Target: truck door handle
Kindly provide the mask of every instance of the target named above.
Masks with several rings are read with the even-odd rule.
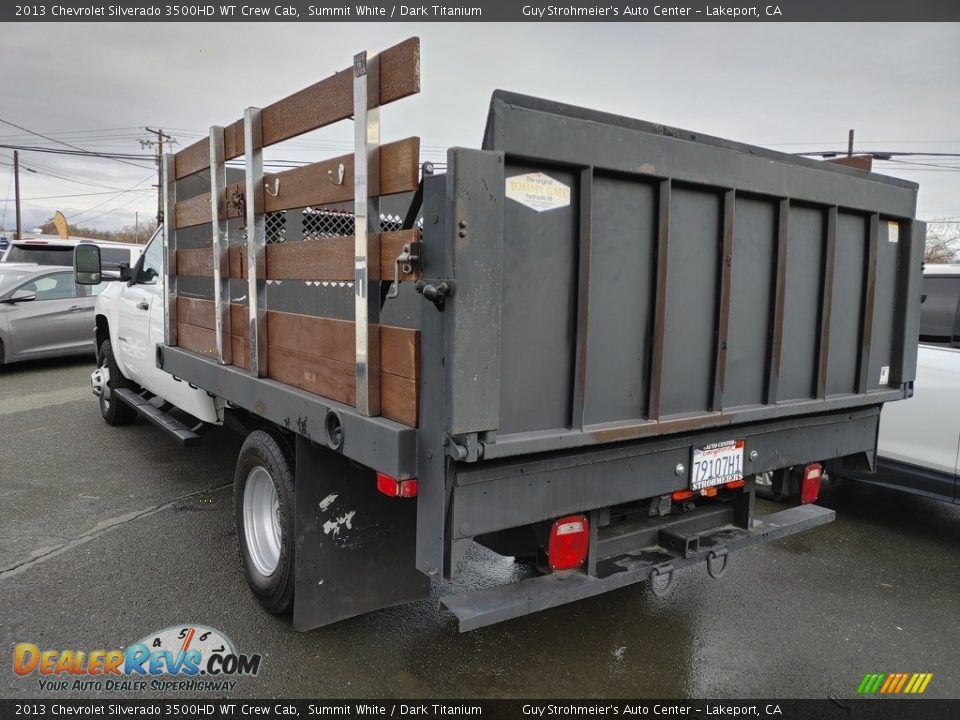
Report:
[[[141,300],[137,305],[138,309],[146,311],[149,310],[149,303],[145,300]]]
[[[76,312],[82,310],[82,307],[78,305],[73,305],[75,306],[71,306],[68,308],[70,312]]]

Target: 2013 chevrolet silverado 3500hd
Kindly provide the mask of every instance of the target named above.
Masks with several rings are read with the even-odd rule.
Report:
[[[165,224],[135,267],[100,296],[96,326],[101,359],[93,380],[105,420],[118,424],[143,415],[187,445],[200,439],[191,423],[229,423],[247,434],[235,470],[235,509],[240,551],[251,590],[269,612],[291,612],[299,630],[427,596],[431,581],[456,574],[465,546],[474,541],[504,555],[537,558],[544,574],[515,583],[442,598],[464,631],[652,578],[663,585],[685,566],[702,563],[716,575],[735,551],[831,521],[833,512],[810,503],[755,519],[753,475],[775,469],[874,453],[881,405],[910,396],[914,379],[924,227],[915,217],[917,187],[908,182],[608,114],[500,91],[493,94],[482,149],[450,149],[444,174],[420,163],[417,137],[380,144],[380,107],[420,91],[419,41],[413,38],[374,56],[357,54],[351,67],[226,126],[164,161]],[[352,116],[355,152],[274,175],[263,170],[263,148]],[[100,282],[96,248],[80,248],[75,263],[78,281]],[[243,156],[245,180],[228,184],[225,162]],[[811,466],[805,495],[815,499],[818,479]],[[210,180],[204,193],[188,190],[198,177]]]

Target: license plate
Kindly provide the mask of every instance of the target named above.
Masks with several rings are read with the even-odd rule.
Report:
[[[691,490],[695,491],[729,482],[743,479],[743,460],[744,440],[738,439],[693,448],[691,468]]]

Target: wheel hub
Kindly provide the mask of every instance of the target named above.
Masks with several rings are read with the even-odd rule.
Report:
[[[279,499],[272,478],[266,468],[258,465],[249,472],[245,485],[243,503],[244,533],[249,557],[256,570],[264,576],[271,576],[279,566],[281,545],[281,519]]]

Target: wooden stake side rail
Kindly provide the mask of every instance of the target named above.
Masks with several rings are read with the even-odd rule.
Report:
[[[269,311],[267,324],[268,374],[270,378],[346,404],[355,403],[354,322],[276,311]],[[390,326],[371,326],[371,335],[379,340],[379,350],[371,366],[380,371],[381,397],[381,415],[408,426],[416,426],[418,414],[419,330]],[[179,347],[203,355],[216,357],[215,304],[208,300],[178,297],[178,330]],[[245,305],[231,304],[232,351],[235,365],[245,368],[248,355],[247,310]]]
[[[354,277],[354,236],[339,237],[308,240],[266,245],[266,278],[271,280],[352,281]],[[395,258],[401,253],[403,246],[418,239],[418,230],[403,230],[380,234],[380,254],[379,277],[385,281],[392,281],[395,273]],[[206,248],[177,250],[177,276],[213,277],[213,260],[211,251]],[[247,278],[245,248],[239,244],[229,247],[229,278],[242,279]],[[416,279],[414,273],[401,273],[401,281],[411,281]]]
[[[264,185],[270,191],[264,195],[264,212],[273,212],[309,206],[313,207],[353,200],[354,194],[354,156],[352,153],[279,173],[264,175]],[[413,137],[380,146],[380,196],[416,191],[419,181],[419,162],[420,138]],[[211,211],[211,194],[205,193],[176,203],[176,228],[180,229],[210,223]],[[244,182],[227,185],[224,197],[219,200],[226,219],[242,217],[243,207],[232,199],[244,195]],[[340,184],[335,184],[339,177],[341,164],[344,175]]]
[[[227,365],[355,407],[360,416],[382,416],[415,428],[418,420],[419,330],[379,325],[380,284],[396,279],[396,258],[420,238],[419,229],[381,233],[379,197],[417,191],[420,179],[420,138],[414,137],[380,145],[380,107],[420,91],[419,38],[412,38],[376,55],[357,53],[350,68],[263,108],[247,107],[243,119],[225,127],[211,126],[209,137],[165,159],[165,229],[167,261],[166,342]],[[341,320],[268,310],[266,303],[267,281],[349,281],[354,290],[354,320]],[[263,148],[348,118],[354,118],[354,152],[275,174],[263,173]],[[325,238],[323,229],[304,231],[305,240],[271,243],[268,238],[267,214],[308,208],[322,211],[310,227],[334,217],[333,232],[349,232],[353,235]],[[212,278],[215,296],[211,300],[180,297],[176,292],[178,276]],[[209,192],[176,201],[177,180],[209,170]],[[211,247],[178,248],[177,230],[210,226]],[[244,182],[226,185],[226,161],[243,156],[246,167]],[[246,280],[246,304],[230,304],[230,281]],[[322,210],[353,201],[353,213]],[[416,281],[418,272],[412,266],[398,278]]]
[[[353,68],[349,67],[313,85],[262,109],[262,146],[266,147],[353,116]],[[420,38],[410,38],[374,56],[370,61],[379,63],[379,82],[377,88],[371,88],[371,95],[380,99],[370,107],[382,106],[416,93],[420,92]],[[209,139],[203,139],[178,152],[175,157],[176,180],[209,168]],[[243,121],[239,120],[224,128],[225,160],[234,159],[244,154]]]

